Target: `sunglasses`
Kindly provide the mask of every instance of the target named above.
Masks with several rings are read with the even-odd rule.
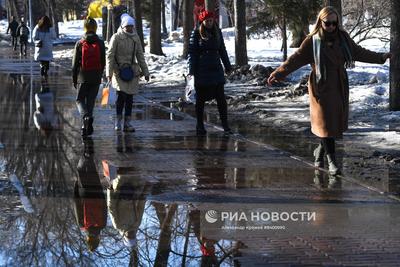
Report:
[[[338,22],[336,21],[324,21],[322,22],[326,25],[324,26],[330,27],[331,25],[335,27],[337,26]]]

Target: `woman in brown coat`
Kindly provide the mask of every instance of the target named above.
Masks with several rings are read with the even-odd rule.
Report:
[[[315,161],[315,167],[324,167],[324,154],[326,153],[330,174],[335,175],[341,173],[335,161],[335,139],[342,137],[343,133],[348,127],[349,97],[349,86],[347,73],[345,68],[354,66],[355,61],[383,64],[386,60],[391,57],[391,53],[376,53],[365,49],[355,43],[345,31],[341,28],[338,13],[334,8],[329,6],[322,9],[319,13],[314,29],[303,42],[298,50],[270,75],[268,79],[268,84],[270,85],[278,80],[282,80],[289,74],[299,68],[307,64],[311,64],[312,70],[309,78],[308,85],[310,104],[311,132],[320,138],[320,143],[314,151]]]

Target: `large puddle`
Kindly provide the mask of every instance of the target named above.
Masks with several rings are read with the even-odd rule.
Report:
[[[9,266],[247,266],[271,264],[333,264],[343,260],[350,251],[368,243],[365,253],[370,249],[386,260],[394,260],[397,255],[393,248],[398,249],[399,230],[392,225],[398,225],[400,211],[397,201],[351,181],[330,176],[290,157],[291,152],[305,157],[313,149],[310,140],[260,127],[238,116],[233,120],[232,127],[243,136],[227,136],[209,124],[207,137],[195,136],[195,121],[184,114],[144,102],[139,98],[135,100],[133,122],[136,133],[117,133],[113,130],[114,108],[95,106],[94,137],[82,140],[80,133],[80,119],[74,103],[75,92],[71,90],[70,77],[62,76],[62,69],[53,69],[47,84],[41,83],[37,67],[15,67],[15,61],[2,64],[0,103],[0,222],[0,265]],[[49,105],[38,110],[36,102],[39,97]],[[212,123],[218,122],[214,114],[209,114],[207,118]],[[393,182],[387,188],[398,188],[398,183]],[[272,148],[262,143],[270,144],[287,152]]]

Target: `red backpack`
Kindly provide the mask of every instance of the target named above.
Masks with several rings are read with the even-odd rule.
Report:
[[[101,56],[101,52],[100,43],[98,42],[90,43],[85,40],[81,40],[82,49],[81,70],[86,71],[93,71],[98,70],[98,71],[102,70]]]

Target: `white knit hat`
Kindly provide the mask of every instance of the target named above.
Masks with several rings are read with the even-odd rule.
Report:
[[[121,27],[123,28],[127,26],[134,26],[135,24],[135,19],[128,15],[122,15],[121,18]]]

